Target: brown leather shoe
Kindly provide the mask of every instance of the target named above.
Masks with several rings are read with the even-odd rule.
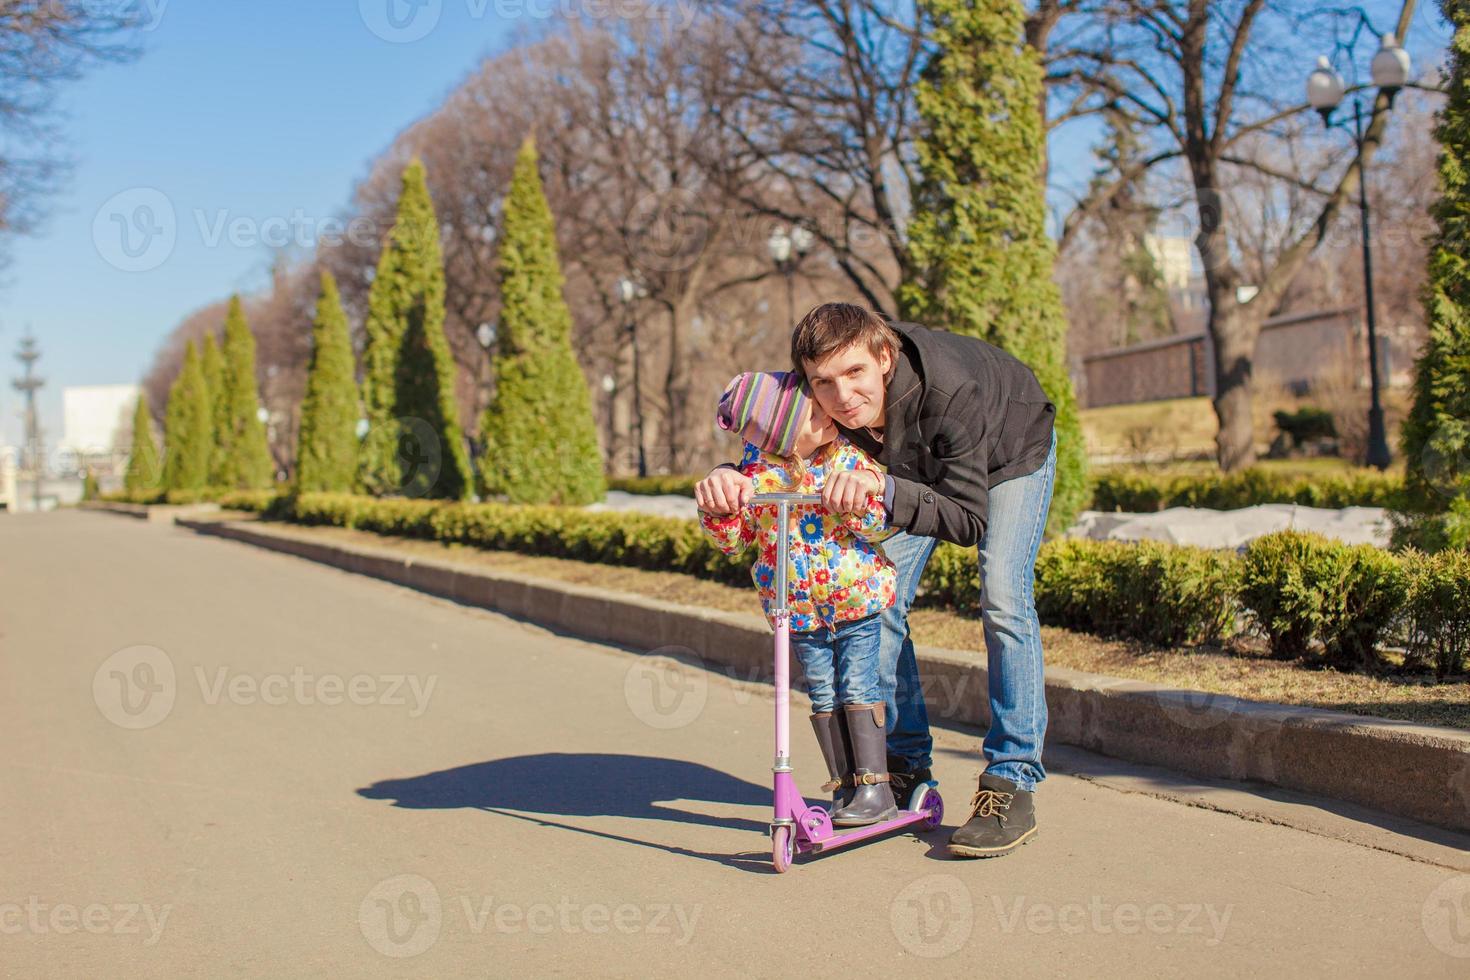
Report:
[[[982,774],[979,779],[979,787],[971,802],[971,816],[964,825],[955,830],[948,845],[949,852],[954,856],[968,858],[985,858],[1005,855],[1034,837],[1037,831],[1034,804],[1034,793],[1020,790],[1017,784],[997,776]]]

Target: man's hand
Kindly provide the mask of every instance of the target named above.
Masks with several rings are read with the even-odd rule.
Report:
[[[727,516],[737,512],[749,502],[753,494],[752,480],[733,468],[725,466],[713,470],[695,486],[695,497],[698,510],[717,516]]]
[[[866,509],[869,494],[882,494],[884,487],[883,478],[868,470],[842,470],[827,479],[822,490],[823,503],[831,513],[859,513]]]

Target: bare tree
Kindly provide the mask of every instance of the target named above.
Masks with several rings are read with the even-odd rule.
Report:
[[[75,79],[93,64],[127,61],[139,53],[132,34],[141,24],[142,10],[128,5],[105,5],[87,0],[0,0],[0,132],[5,138],[0,154],[0,238],[31,232],[44,214],[44,198],[54,192],[70,166],[59,154],[54,108],[55,93],[63,82]]]
[[[1299,123],[1310,107],[1297,102],[1305,42],[1346,47],[1370,31],[1362,10],[1323,9],[1313,4],[1253,0],[1207,1],[1118,0],[1102,15],[1091,19],[1049,68],[1053,84],[1070,87],[1082,105],[1092,98],[1115,105],[1151,136],[1150,149],[1081,202],[1068,221],[1072,229],[1152,168],[1178,161],[1192,188],[1196,246],[1203,262],[1209,305],[1207,325],[1214,346],[1218,461],[1226,471],[1252,464],[1251,384],[1255,343],[1264,319],[1276,308],[1359,184],[1361,169],[1381,145],[1388,98],[1380,93],[1373,105],[1362,154],[1324,172],[1299,167],[1291,146],[1304,135]],[[1266,222],[1290,229],[1275,242],[1259,238],[1263,224],[1242,209],[1232,209],[1229,192],[1246,173],[1287,190],[1263,189],[1258,201],[1285,202],[1284,221]],[[1412,18],[1415,0],[1403,0],[1394,33],[1404,38]],[[1241,260],[1244,245],[1265,258],[1251,270]]]

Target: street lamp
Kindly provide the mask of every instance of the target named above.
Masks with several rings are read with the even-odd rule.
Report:
[[[779,271],[785,276],[787,294],[788,324],[794,327],[794,272],[801,259],[811,248],[814,242],[814,235],[806,228],[796,224],[789,231],[779,224],[772,232],[767,241],[769,255]]]
[[[625,313],[625,328],[631,345],[633,368],[633,391],[635,432],[638,462],[638,476],[644,477],[648,476],[645,445],[644,418],[641,395],[641,376],[640,359],[633,303],[648,296],[647,288],[640,282],[624,276],[616,282],[615,297],[623,306]]]
[[[607,425],[606,442],[607,462],[608,472],[612,473],[615,457],[615,435],[614,416],[617,385],[615,376],[611,373],[605,373],[601,379],[601,386],[606,398]]]
[[[1374,300],[1369,206],[1366,192],[1367,174],[1363,161],[1364,143],[1361,100],[1355,95],[1353,99],[1353,134],[1360,170],[1359,195],[1371,396],[1367,453],[1367,464],[1383,471],[1392,461],[1387,441],[1381,402],[1375,304]],[[1372,82],[1386,97],[1386,107],[1391,108],[1397,92],[1408,80],[1411,64],[1409,55],[1398,43],[1396,36],[1392,33],[1383,35],[1381,46],[1371,63]],[[1307,78],[1308,103],[1320,113],[1325,127],[1336,128],[1330,117],[1347,91],[1342,79],[1334,70],[1326,56],[1318,58],[1317,68]]]

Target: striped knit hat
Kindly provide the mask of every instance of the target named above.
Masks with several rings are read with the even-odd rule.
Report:
[[[735,431],[762,451],[788,457],[793,451],[800,431],[810,415],[812,403],[810,393],[801,377],[793,372],[747,372],[733,378],[721,396],[717,412],[718,425],[724,430]]]

